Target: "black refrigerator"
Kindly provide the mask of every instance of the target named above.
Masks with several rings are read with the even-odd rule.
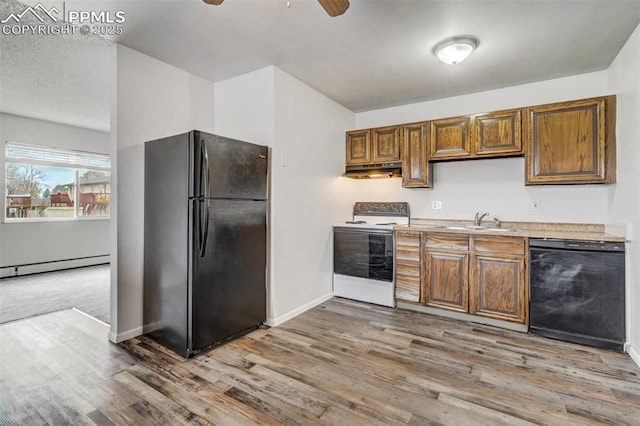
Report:
[[[267,211],[268,201],[268,147],[218,136],[194,130],[190,132],[145,143],[144,248],[144,332],[165,346],[187,358],[199,352],[257,328],[266,320]]]

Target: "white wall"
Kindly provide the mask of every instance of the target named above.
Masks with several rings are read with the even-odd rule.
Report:
[[[214,131],[214,84],[131,49],[118,45],[117,50],[117,164],[115,172],[115,185],[117,217],[117,242],[111,253],[118,259],[112,265],[112,285],[116,290],[117,318],[112,323],[110,337],[111,341],[119,341],[141,334],[143,321],[143,245],[144,169],[144,142],[155,139],[185,132],[194,129],[210,132]],[[112,301],[112,318],[116,317],[115,308]]]
[[[640,232],[640,166],[640,148],[637,143],[640,139],[640,61],[640,25],[634,32],[607,71],[610,90],[617,94],[617,146],[618,184],[610,188],[609,197],[609,223],[615,225],[621,224],[627,230],[627,234],[630,239],[627,267],[627,283],[628,297],[627,316],[630,334],[631,354],[640,366],[640,249],[637,239]]]
[[[12,223],[0,223],[0,266],[10,266],[70,259],[83,257],[109,255],[110,251],[109,241],[109,219],[98,220]],[[66,125],[8,114],[0,114],[2,150],[6,141],[66,149],[87,151],[106,154],[110,154],[110,133]],[[2,203],[4,207],[5,176],[4,155],[0,155],[0,190]]]
[[[274,73],[275,67],[270,66],[265,68],[229,79],[215,84],[215,134],[268,146],[273,146],[274,138]]]
[[[352,204],[349,195],[350,183],[339,177],[344,171],[344,130],[354,124],[355,114],[276,67],[275,74],[275,139],[272,165],[274,253],[273,266],[273,322],[278,323],[332,295],[333,252],[332,241],[332,224],[351,216]]]
[[[331,223],[350,216],[351,202],[348,182],[340,177],[344,168],[344,130],[354,125],[355,114],[275,67],[272,66],[215,84],[216,134],[271,146],[271,192],[270,267],[268,301],[268,323],[277,324],[331,296],[332,292],[332,270]]]
[[[524,186],[524,159],[519,158],[462,161],[434,164],[434,189],[402,189],[400,179],[382,179],[360,180],[355,183],[354,200],[379,201],[409,201],[412,217],[472,219],[476,211],[489,212],[503,220],[545,221],[599,223],[606,223],[608,185]],[[607,85],[607,72],[603,71],[586,74],[437,100],[366,112],[356,114],[356,128],[365,128],[476,113],[611,94]],[[431,200],[442,200],[443,210],[431,210]],[[527,203],[532,200],[539,201],[539,210],[527,211]]]

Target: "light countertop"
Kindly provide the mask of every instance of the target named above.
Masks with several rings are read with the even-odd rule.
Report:
[[[607,233],[604,225],[596,224],[553,223],[535,222],[502,222],[500,228],[496,229],[491,221],[483,221],[482,225],[490,228],[479,230],[464,227],[474,224],[470,221],[437,219],[411,218],[409,225],[394,226],[394,230],[398,231],[402,230],[421,231],[433,233],[452,234],[465,234],[475,236],[480,236],[484,235],[532,238],[565,239],[569,240],[588,241],[626,242],[626,237]]]

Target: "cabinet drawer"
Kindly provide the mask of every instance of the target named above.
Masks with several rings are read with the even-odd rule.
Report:
[[[395,265],[396,271],[396,275],[399,276],[414,277],[420,279],[421,265],[419,261],[409,261],[397,260]]]
[[[395,252],[396,260],[405,261],[420,262],[420,247],[421,233],[415,232],[397,231],[395,237]]]
[[[486,253],[493,252],[505,254],[525,255],[526,245],[524,239],[520,238],[500,237],[493,238],[487,237],[473,237],[473,251],[477,253]]]
[[[406,301],[416,303],[420,303],[420,278],[411,277],[403,276],[397,276],[395,283],[395,296],[397,300]]]
[[[420,233],[412,232],[400,231],[396,231],[396,246],[409,246],[420,247]]]
[[[425,247],[431,249],[455,250],[458,251],[468,251],[469,247],[469,236],[438,235],[427,235],[425,238]]]
[[[420,303],[421,287],[421,263],[418,261],[407,261],[397,260],[395,266],[395,291],[396,299],[406,301],[417,303]]]
[[[396,251],[395,255],[397,261],[407,261],[420,262],[420,247],[416,247],[396,246]]]
[[[396,277],[396,283],[395,281],[396,286],[416,288],[419,295],[420,281],[420,276],[416,276],[402,275],[398,274]]]

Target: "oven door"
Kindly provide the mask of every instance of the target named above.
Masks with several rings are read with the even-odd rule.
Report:
[[[389,282],[393,282],[393,230],[350,228],[334,228],[334,273],[342,275]]]

